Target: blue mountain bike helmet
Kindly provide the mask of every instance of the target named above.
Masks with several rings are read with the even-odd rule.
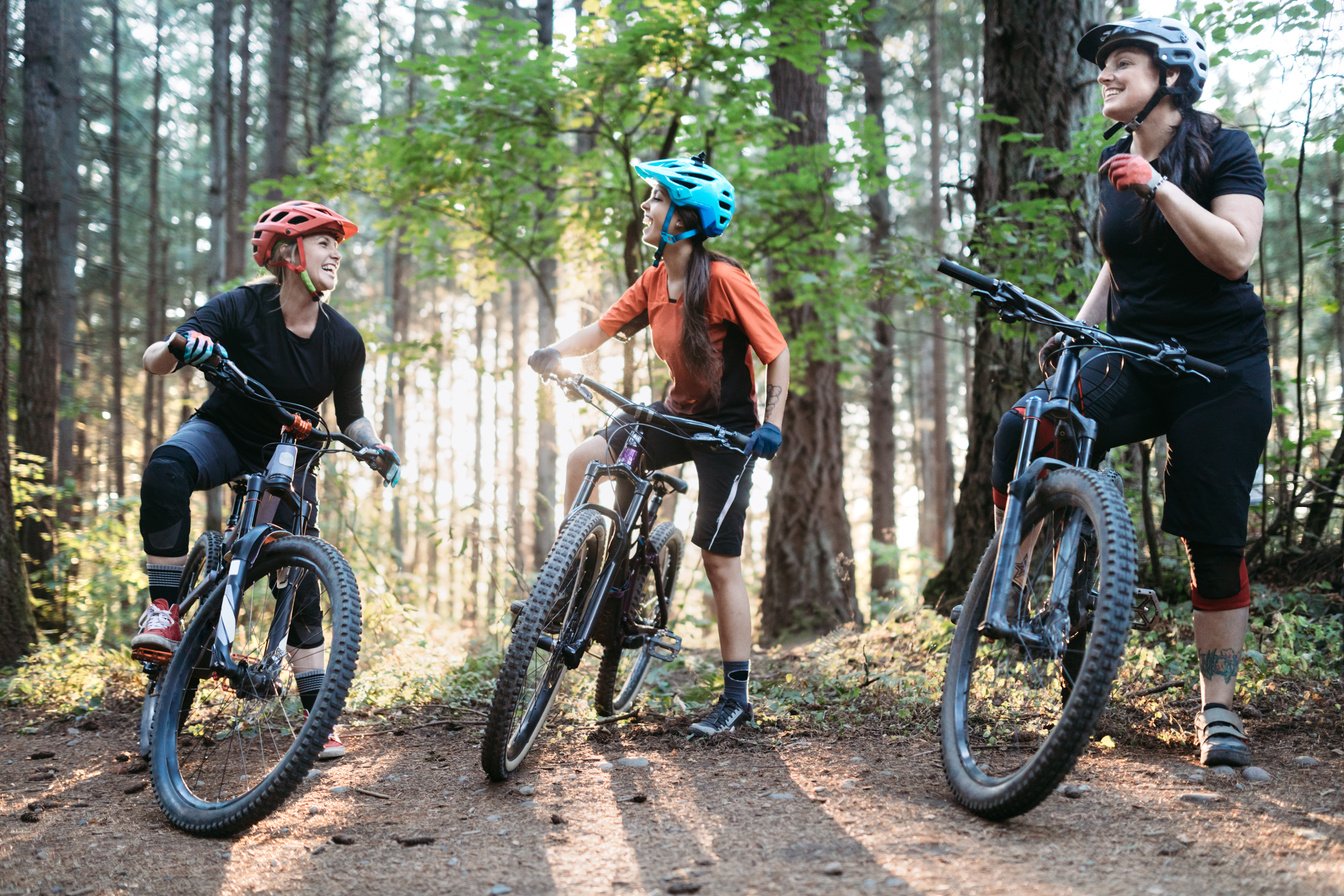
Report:
[[[655,265],[659,262],[666,246],[702,234],[707,238],[721,235],[729,226],[735,207],[735,194],[731,183],[718,171],[705,163],[705,156],[703,152],[691,158],[672,158],[634,164],[635,171],[642,177],[660,184],[667,192],[672,207],[663,222],[659,245],[655,257]],[[694,209],[701,225],[673,237],[668,230],[674,211],[685,208]]]

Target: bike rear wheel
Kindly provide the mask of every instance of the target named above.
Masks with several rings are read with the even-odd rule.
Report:
[[[683,535],[672,522],[664,522],[655,527],[650,537],[649,547],[656,558],[657,581],[654,566],[640,562],[638,575],[632,583],[628,613],[618,606],[612,616],[616,630],[603,650],[597,677],[594,702],[597,713],[602,716],[610,716],[627,710],[634,702],[643,685],[653,659],[648,635],[628,634],[627,620],[632,620],[642,627],[660,629],[667,627],[671,596],[675,593],[675,584],[684,551]],[[659,579],[663,585],[661,595],[657,586]]]
[[[222,567],[224,555],[224,535],[216,531],[207,531],[198,538],[187,556],[184,566],[177,601],[183,627],[189,625],[191,615],[196,608],[195,602],[188,602],[187,598],[208,573]],[[139,754],[142,759],[149,759],[152,743],[151,739],[153,720],[157,705],[159,692],[167,662],[146,664],[147,683],[139,724]]]
[[[525,758],[550,711],[566,668],[559,645],[571,635],[581,608],[586,605],[601,570],[606,550],[606,527],[604,517],[594,510],[582,509],[566,518],[520,614],[516,618],[495,687],[482,744],[481,765],[491,780],[505,781]]]
[[[1136,580],[1136,546],[1133,528],[1121,494],[1095,471],[1073,468],[1053,471],[1039,483],[1027,503],[1022,524],[1024,546],[1035,540],[1024,567],[1014,577],[1014,603],[1008,619],[1048,635],[1049,647],[1028,647],[1019,639],[992,636],[982,630],[1000,537],[996,534],[974,575],[951,646],[941,706],[941,739],[945,773],[958,803],[985,818],[1001,820],[1025,813],[1046,798],[1074,766],[1104,708],[1126,644]],[[1072,583],[1060,607],[1051,605],[1052,585],[1058,577]],[[1075,521],[1072,537],[1065,530]]]
[[[287,534],[264,546],[242,577],[231,656],[256,674],[244,681],[212,673],[210,658],[227,583],[222,582],[198,608],[165,675],[154,724],[151,768],[153,785],[160,806],[173,824],[191,833],[218,836],[239,832],[272,811],[296,788],[315,761],[342,710],[356,664],[361,635],[360,598],[355,576],[339,551],[318,539]],[[284,618],[277,617],[278,596],[293,594],[292,612]]]

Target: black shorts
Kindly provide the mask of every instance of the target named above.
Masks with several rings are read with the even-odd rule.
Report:
[[[725,450],[715,450],[695,445],[683,437],[656,426],[643,424],[643,445],[646,469],[654,470],[693,461],[698,479],[697,512],[691,542],[702,549],[717,555],[734,557],[741,556],[747,507],[749,503],[754,458]],[[624,446],[628,427],[634,423],[633,418],[621,413],[597,435],[603,436],[611,447],[612,457],[616,457]],[[668,413],[662,402],[656,402],[651,406],[662,413]],[[726,427],[749,433],[751,428]]]
[[[1228,377],[1207,383],[1195,376],[1174,377],[1165,372],[1152,370],[1104,350],[1093,350],[1085,357],[1080,376],[1080,409],[1098,424],[1097,462],[1108,449],[1166,434],[1169,454],[1164,474],[1165,501],[1162,524],[1164,531],[1189,540],[1233,547],[1245,546],[1250,492],[1271,423],[1272,399],[1268,357],[1255,356],[1227,365]],[[1015,459],[1017,440],[1003,432],[996,441],[995,486],[1001,489]],[[1029,394],[1046,395],[1044,384]]]

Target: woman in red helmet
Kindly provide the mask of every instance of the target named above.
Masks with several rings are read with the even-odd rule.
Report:
[[[1185,23],[1171,18],[1136,17],[1091,28],[1077,45],[1080,56],[1098,67],[1104,115],[1113,121],[1107,139],[1124,127],[1127,135],[1101,152],[1099,236],[1105,263],[1076,318],[1117,334],[1156,342],[1174,338],[1193,354],[1227,367],[1228,376],[1209,382],[1191,377],[1174,380],[1096,350],[1084,358],[1079,404],[1097,423],[1101,450],[1164,435],[1169,445],[1162,529],[1181,538],[1187,550],[1202,704],[1194,722],[1203,765],[1246,766],[1252,758],[1244,726],[1232,705],[1252,599],[1244,556],[1251,485],[1270,425],[1272,407],[1264,306],[1247,275],[1261,235],[1266,180],[1249,135],[1194,107],[1206,84],[1210,56],[1202,38]],[[1020,406],[1003,416],[996,441],[992,477],[996,504],[1002,508],[1022,423]],[[1041,349],[1042,367],[1052,369],[1058,336]]]
[[[365,360],[365,343],[357,328],[320,299],[335,287],[342,258],[341,243],[357,231],[357,225],[327,207],[312,202],[294,201],[277,205],[261,215],[252,234],[253,258],[268,274],[211,299],[177,329],[144,351],[143,366],[154,375],[168,375],[183,366],[168,350],[168,340],[176,333],[187,339],[182,362],[195,364],[217,354],[233,360],[243,371],[269,388],[280,400],[314,408],[332,396],[339,427],[362,445],[382,449],[385,481],[395,486],[401,463],[394,450],[382,442],[364,412],[361,381]],[[150,602],[141,619],[131,648],[173,652],[182,636],[176,603],[191,532],[190,499],[194,491],[214,488],[238,476],[264,467],[267,445],[274,442],[277,432],[270,417],[257,413],[255,403],[226,390],[215,390],[181,428],[154,451],[142,475],[140,528],[146,557]],[[311,501],[316,499],[316,463],[295,483]],[[334,733],[320,758],[335,758],[345,751]],[[300,696],[315,696],[321,679],[307,684],[300,674]]]
[[[705,717],[690,726],[691,738],[715,737],[753,720],[748,691],[751,643],[751,610],[740,557],[754,459],[771,459],[781,446],[783,417],[790,376],[788,346],[751,278],[736,261],[705,248],[705,239],[720,235],[730,223],[736,202],[732,184],[700,156],[668,159],[634,165],[651,189],[644,204],[644,243],[656,248],[654,263],[598,321],[532,354],[528,363],[543,376],[559,368],[562,358],[589,354],[613,336],[624,339],[648,326],[656,353],[667,362],[673,381],[665,406],[671,414],[705,420],[752,436],[747,447],[752,457],[745,469],[737,456],[695,448],[682,439],[648,432],[644,444],[654,469],[693,460],[700,483],[693,543],[699,547],[715,601],[724,680],[724,693]],[[612,444],[618,449],[624,426],[618,421],[574,448],[567,462],[566,507],[571,506],[590,460],[611,460]],[[766,366],[765,409],[758,413],[753,354]]]

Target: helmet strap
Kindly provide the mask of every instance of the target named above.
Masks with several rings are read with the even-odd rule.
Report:
[[[1104,139],[1109,140],[1123,127],[1130,134],[1134,133],[1142,124],[1146,118],[1156,107],[1161,100],[1170,93],[1165,83],[1166,67],[1159,67],[1162,83],[1148,102],[1132,121],[1127,123],[1117,122],[1110,126],[1104,133]]]
[[[312,301],[319,302],[324,294],[321,290],[317,289],[306,269],[306,257],[303,244],[303,237],[299,237],[294,242],[297,257],[296,261],[284,261],[285,266],[298,274],[299,278],[309,293]]]
[[[666,248],[685,239],[696,236],[698,232],[696,229],[689,229],[677,235],[672,235],[669,230],[669,224],[678,210],[674,207],[670,207],[664,219],[661,231],[659,244],[654,257],[653,266],[657,267],[661,262]]]

